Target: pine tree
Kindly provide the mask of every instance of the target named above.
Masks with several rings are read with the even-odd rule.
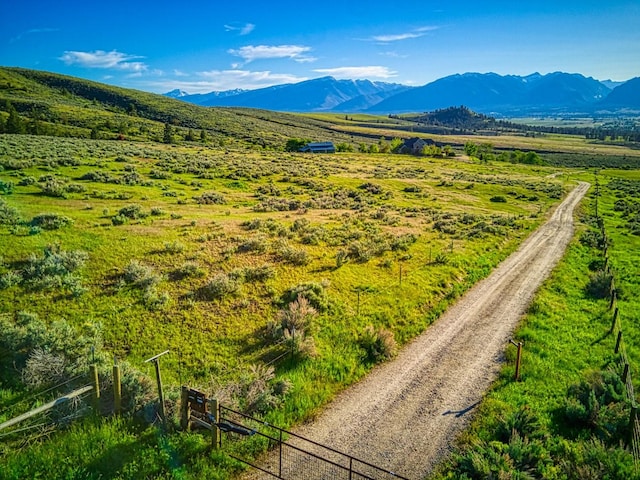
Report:
[[[173,143],[173,130],[170,124],[165,122],[163,138],[163,142],[167,144]]]
[[[23,134],[26,129],[23,121],[15,108],[11,103],[7,102],[7,106],[9,114],[5,127],[6,133]]]

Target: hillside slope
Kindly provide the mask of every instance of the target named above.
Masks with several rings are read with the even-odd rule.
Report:
[[[19,68],[0,67],[0,109],[6,109],[6,103],[10,102],[28,123],[38,123],[41,129],[49,129],[53,135],[63,136],[88,137],[97,132],[98,138],[126,138],[142,140],[161,140],[165,123],[172,125],[177,138],[187,138],[190,130],[205,130],[205,136],[212,140],[220,142],[243,142],[264,147],[277,148],[282,147],[288,138],[295,137],[321,140],[346,141],[352,136],[331,130],[326,123],[313,119],[275,112],[236,108],[208,108],[191,104],[161,95],[117,87],[53,73]]]

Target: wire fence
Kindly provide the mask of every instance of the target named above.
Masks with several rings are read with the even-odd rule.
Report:
[[[91,398],[93,394],[93,387],[90,383],[80,387],[66,395],[51,399],[53,393],[59,391],[60,387],[81,379],[82,375],[67,380],[45,390],[32,395],[4,410],[4,414],[11,414],[11,418],[0,424],[0,439],[9,440],[16,437],[20,442],[31,441],[38,437],[46,436],[60,427],[69,425],[70,423],[91,413]],[[39,404],[36,408],[29,408],[21,414],[15,416],[18,410],[13,408],[17,405],[21,406]]]
[[[617,356],[618,367],[621,371],[621,378],[625,386],[626,393],[630,409],[629,425],[630,437],[630,442],[634,459],[634,465],[637,473],[640,469],[640,420],[638,417],[638,409],[632,377],[632,366],[627,350],[627,346],[624,339],[621,313],[618,304],[618,297],[614,273],[609,260],[608,251],[609,241],[604,227],[604,223],[600,218],[598,222],[600,226],[603,242],[604,269],[606,273],[610,277],[609,300],[609,310],[612,311],[612,321],[610,332],[616,338],[614,352]]]

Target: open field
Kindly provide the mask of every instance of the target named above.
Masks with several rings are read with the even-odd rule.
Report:
[[[291,384],[268,417],[284,427],[308,418],[345,386],[362,377],[376,362],[363,342],[369,326],[391,332],[400,346],[424,330],[453,300],[513,251],[565,192],[566,171],[548,167],[532,167],[391,155],[344,154],[320,156],[216,148],[5,135],[0,138],[4,209],[17,217],[6,221],[1,234],[3,287],[0,304],[8,322],[24,311],[49,323],[64,318],[75,330],[101,324],[104,350],[144,370],[142,360],[168,348],[173,352],[162,361],[170,398],[182,382],[212,392],[249,374],[252,365],[267,363],[283,351],[266,332],[296,290],[307,293],[318,313],[308,331],[314,353],[275,362],[275,378]],[[84,251],[88,255],[74,282],[46,283],[25,280],[24,263],[40,256],[53,243],[65,252]],[[50,229],[40,222],[42,213],[52,213],[60,225]],[[4,388],[4,408],[21,390]],[[141,269],[147,280],[130,280]]]
[[[496,149],[537,150],[545,166],[507,163],[492,153],[480,160],[455,150],[456,156],[443,158],[389,154],[343,153],[317,156],[283,151],[289,139],[328,140],[358,149],[386,138],[418,136],[399,120],[367,115],[296,115],[256,110],[195,107],[172,99],[42,72],[0,68],[0,100],[12,102],[24,131],[39,135],[0,134],[0,423],[46,401],[36,394],[54,383],[86,373],[88,363],[97,363],[106,388],[114,356],[123,366],[128,414],[119,419],[82,420],[59,432],[30,425],[27,433],[0,432],[1,478],[230,478],[241,466],[222,453],[210,450],[206,435],[160,430],[152,367],[143,360],[169,349],[161,361],[171,428],[175,426],[180,384],[188,384],[278,426],[289,427],[315,418],[332,399],[421,334],[463,294],[509,256],[579,181],[594,183],[593,170],[599,170],[600,211],[613,242],[609,248],[621,293],[619,301],[629,318],[636,313],[638,213],[640,151],[572,136],[427,136],[443,144],[490,143]],[[512,383],[514,352],[507,348],[507,364],[461,448],[441,474],[450,478],[483,478],[500,472],[514,476],[532,472],[542,478],[629,478],[632,459],[623,443],[629,404],[607,402],[595,392],[597,403],[582,402],[572,385],[603,377],[616,388],[615,377],[603,372],[612,362],[605,301],[592,298],[585,289],[602,265],[593,231],[592,204],[586,203],[579,216],[579,235],[553,277],[541,291],[516,338],[526,341],[523,382]],[[637,377],[640,332],[628,321],[625,334],[634,382]],[[254,439],[241,446],[250,456],[259,455],[264,446]],[[567,424],[566,415],[581,422],[579,429]],[[12,112],[0,111],[5,126]]]

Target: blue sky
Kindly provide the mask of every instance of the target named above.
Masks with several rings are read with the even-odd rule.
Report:
[[[599,79],[627,80],[640,75],[640,1],[540,0],[535,2],[459,0],[439,1],[333,1],[250,1],[246,0],[204,1],[122,1],[98,2],[67,0],[56,2],[39,0],[3,1],[0,10],[0,65],[46,70],[161,94],[177,87],[193,94],[238,88],[251,89],[332,75],[337,78],[360,78],[420,86],[450,74],[469,72],[491,72],[520,75],[558,71],[584,74]]]

